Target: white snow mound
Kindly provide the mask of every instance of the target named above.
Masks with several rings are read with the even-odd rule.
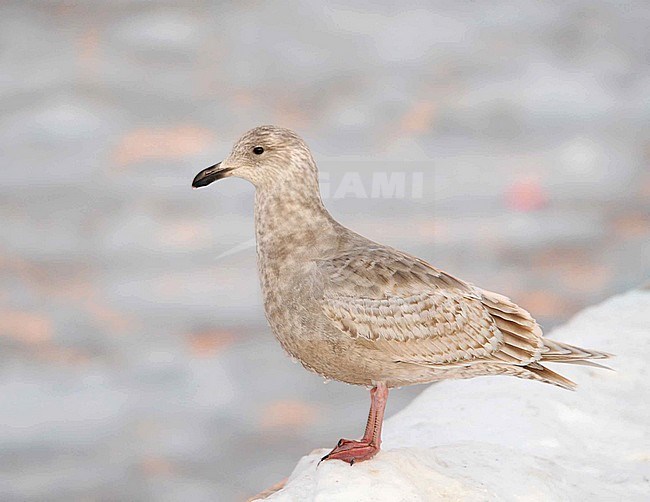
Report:
[[[385,423],[383,449],[374,459],[351,466],[341,461],[318,462],[329,449],[316,450],[300,460],[284,488],[268,497],[267,501],[391,501],[470,501],[515,500],[519,501],[650,500],[650,291],[633,291],[583,311],[567,324],[553,331],[549,337],[585,347],[613,353],[617,357],[607,362],[616,372],[586,367],[555,364],[553,368],[580,384],[576,393],[539,383],[504,377],[487,377],[462,381],[446,381],[429,387],[409,406]]]

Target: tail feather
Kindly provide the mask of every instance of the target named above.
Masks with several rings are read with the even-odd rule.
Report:
[[[611,371],[615,371],[614,369],[608,366],[601,364],[588,360],[573,360],[569,361],[550,361],[553,363],[568,364],[585,366],[608,370]]]
[[[541,355],[541,360],[551,362],[575,362],[587,359],[606,359],[613,356],[608,353],[582,348],[568,344],[545,338],[543,339],[544,345]]]
[[[524,367],[534,374],[538,378],[544,382],[552,384],[568,390],[574,390],[577,388],[577,384],[565,377],[537,363],[533,363]]]

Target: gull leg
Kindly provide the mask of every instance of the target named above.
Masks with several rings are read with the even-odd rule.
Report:
[[[371,404],[366,427],[362,440],[354,440],[340,439],[336,447],[321,460],[330,460],[337,459],[342,460],[351,464],[369,459],[376,455],[380,449],[381,439],[381,433],[384,415],[388,394],[388,388],[384,383],[380,383],[370,391],[371,397]]]

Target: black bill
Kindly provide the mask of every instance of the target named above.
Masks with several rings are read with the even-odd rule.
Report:
[[[203,170],[197,174],[192,183],[192,188],[198,188],[206,186],[213,182],[228,176],[226,175],[233,169],[227,168],[221,168],[221,162],[214,165]]]

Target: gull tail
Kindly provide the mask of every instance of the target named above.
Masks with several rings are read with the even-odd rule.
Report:
[[[569,379],[545,367],[538,363],[532,363],[524,367],[524,368],[528,370],[533,374],[535,379],[551,384],[555,385],[568,390],[574,390],[577,388],[577,384]]]
[[[543,340],[544,344],[541,355],[541,361],[550,362],[558,362],[579,364],[589,362],[585,360],[594,359],[606,359],[612,357],[612,354],[589,349],[585,349],[568,344],[545,338]],[[600,366],[595,362],[586,365],[592,365]]]
[[[611,354],[604,352],[581,348],[572,345],[543,338],[543,345],[540,362],[561,363],[566,363],[594,367],[611,370],[609,367],[591,361],[591,359],[606,359],[613,356]],[[536,378],[548,383],[570,390],[575,390],[577,386],[574,382],[538,363],[538,361],[525,366],[525,368],[534,374]]]
[[[495,358],[510,364],[520,365],[526,370],[517,376],[524,378],[530,378],[552,384],[572,391],[576,388],[576,384],[570,380],[540,364],[543,363],[564,363],[594,367],[606,369],[612,369],[592,361],[612,357],[609,353],[586,349],[549,339],[543,337],[541,328],[527,311],[514,303],[508,298],[497,293],[481,290],[482,302],[487,309],[503,336],[504,343],[500,350],[494,354]]]

